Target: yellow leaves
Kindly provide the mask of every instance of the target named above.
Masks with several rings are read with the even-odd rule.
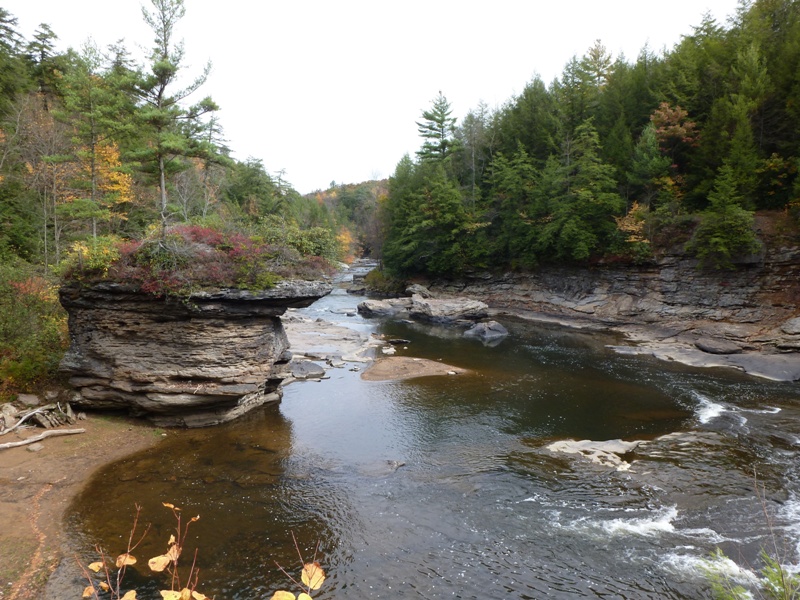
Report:
[[[169,548],[165,554],[154,557],[148,561],[148,565],[151,570],[155,572],[162,572],[172,563],[176,563],[181,553],[181,548],[177,543],[174,535],[170,535],[168,543]],[[164,505],[174,510],[180,510],[171,505]],[[199,519],[199,517],[192,519],[193,521]]]
[[[120,567],[136,564],[137,560],[134,556],[128,553],[125,553],[118,556],[116,560],[116,564],[117,568],[122,568]]]
[[[96,573],[100,571],[103,567],[105,563],[101,562],[97,561],[97,562],[90,563],[88,566],[89,569]]]
[[[181,591],[165,590],[160,591],[163,600],[208,600],[207,596],[201,593],[191,590],[187,588],[183,588]]]
[[[82,594],[82,598],[88,598],[92,597],[95,593],[95,588],[91,585],[87,586],[86,586]]]
[[[325,579],[325,574],[318,562],[306,563],[303,568],[301,575],[301,579],[304,585],[308,586],[310,590],[316,590],[320,588]]]
[[[299,594],[296,598],[293,593],[285,591],[276,591],[271,598],[271,600],[296,600],[313,600],[311,596],[304,592]]]
[[[325,573],[318,562],[304,564],[301,574],[301,580],[303,585],[307,586],[309,592],[320,588],[325,579]],[[300,593],[297,597],[291,592],[281,590],[274,593],[271,600],[313,600],[311,596],[306,592]]]
[[[137,596],[137,594],[135,590],[131,590],[124,594],[120,600],[136,600]]]
[[[638,202],[634,202],[628,213],[623,217],[614,217],[618,230],[627,234],[627,241],[632,243],[635,242],[648,242],[644,234],[645,220],[647,209],[639,205]]]
[[[151,571],[158,572],[162,572],[172,561],[172,559],[166,555],[161,555],[152,558],[148,561],[148,565]]]

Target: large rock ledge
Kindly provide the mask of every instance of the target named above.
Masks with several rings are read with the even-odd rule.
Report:
[[[615,348],[618,352],[642,353],[695,366],[733,368],[756,376],[785,381],[800,381],[800,246],[771,248],[761,260],[741,265],[734,271],[704,271],[697,268],[697,261],[678,252],[661,256],[654,263],[643,265],[598,265],[591,267],[543,267],[531,273],[474,273],[459,280],[427,282],[431,293],[438,298],[466,297],[485,302],[490,308],[490,316],[514,315],[527,319],[583,328],[606,328],[623,332],[634,345]]]
[[[280,399],[281,367],[289,360],[288,343],[280,317],[288,307],[306,307],[332,290],[330,284],[317,281],[283,281],[273,288],[261,291],[229,290],[196,293],[184,300],[170,298],[158,299],[124,284],[105,282],[89,286],[73,284],[62,287],[59,299],[69,315],[70,346],[59,368],[70,376],[70,384],[76,389],[75,404],[94,409],[123,409],[146,416],[159,425],[197,427],[218,424],[235,418],[257,406]]]

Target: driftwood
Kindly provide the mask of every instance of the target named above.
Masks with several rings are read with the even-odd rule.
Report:
[[[3,444],[0,444],[0,450],[27,445],[44,439],[48,437],[70,435],[84,433],[86,429],[80,428],[82,429],[56,430],[49,430],[27,439],[16,442],[11,442]]]
[[[66,403],[63,408],[60,402],[57,404],[49,404],[35,409],[21,416],[17,422],[12,426],[4,429],[0,426],[0,436],[8,434],[19,427],[28,419],[42,427],[48,429],[65,425],[72,425],[77,419],[70,405]]]
[[[57,407],[53,404],[51,404],[36,409],[27,413],[20,418],[17,423],[10,427],[6,429],[0,430],[0,435],[4,435],[9,433],[14,430],[20,426],[29,418],[33,416],[44,412],[49,410],[53,410]]]

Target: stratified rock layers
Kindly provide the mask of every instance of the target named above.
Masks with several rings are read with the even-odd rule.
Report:
[[[280,318],[287,308],[307,306],[331,291],[331,286],[322,282],[286,281],[271,289],[257,292],[230,290],[197,293],[184,300],[169,298],[159,299],[122,284],[102,283],[87,287],[75,284],[63,287],[60,295],[62,304],[68,312],[71,344],[59,368],[70,375],[70,383],[77,391],[75,403],[89,408],[122,409],[148,417],[159,425],[197,427],[218,424],[235,418],[257,406],[280,399],[278,367],[288,361],[288,342]]]

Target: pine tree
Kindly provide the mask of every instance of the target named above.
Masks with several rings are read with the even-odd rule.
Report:
[[[734,170],[728,164],[720,168],[712,192],[709,197],[710,208],[702,213],[700,223],[696,229],[692,238],[686,245],[686,250],[693,253],[698,257],[701,266],[723,269],[734,269],[733,259],[758,252],[761,246],[753,229],[753,213],[742,208],[743,197],[738,191]]]
[[[417,154],[420,160],[432,160],[443,161],[451,155],[454,149],[454,134],[456,119],[451,117],[452,111],[450,104],[440,91],[438,95],[433,101],[431,108],[422,113],[423,122],[416,122],[419,133],[424,142]]]
[[[155,35],[155,43],[150,56],[150,73],[143,75],[137,86],[137,92],[143,104],[138,116],[150,133],[151,144],[139,157],[146,162],[157,179],[162,227],[164,231],[168,216],[167,181],[168,175],[180,171],[182,167],[177,158],[189,156],[200,156],[211,150],[198,140],[197,131],[202,130],[197,124],[203,115],[219,109],[209,96],[187,109],[183,102],[204,84],[210,71],[210,62],[203,71],[189,86],[179,90],[173,89],[181,69],[184,55],[183,43],[174,41],[175,27],[185,13],[184,0],[151,0],[153,7],[152,13],[143,7],[143,17]]]

